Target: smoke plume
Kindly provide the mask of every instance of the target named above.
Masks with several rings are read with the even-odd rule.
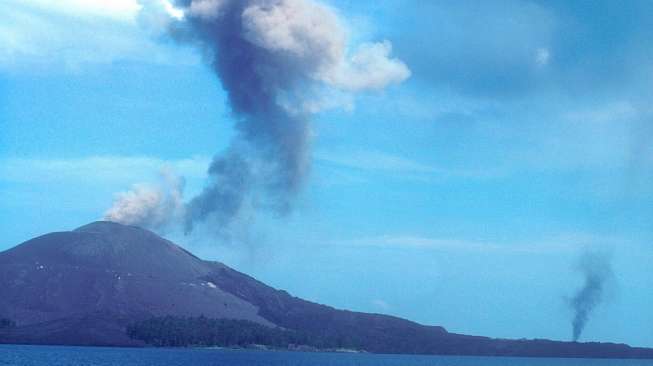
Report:
[[[262,208],[278,214],[290,213],[310,171],[311,116],[323,108],[344,105],[351,108],[351,100],[356,92],[381,89],[390,84],[402,82],[411,75],[405,63],[390,57],[392,49],[390,42],[365,43],[353,48],[347,43],[347,31],[333,9],[311,0],[177,0],[173,3],[163,0],[142,0],[141,22],[147,27],[166,30],[167,35],[177,41],[199,47],[226,91],[236,130],[236,135],[223,152],[215,156],[208,169],[207,183],[201,192],[184,204],[181,200],[181,190],[170,187],[135,186],[132,191],[120,194],[114,206],[106,214],[106,219],[153,228],[182,223],[187,233],[203,222],[213,232],[228,235],[232,228],[251,221],[252,213]]]
[[[160,183],[155,185],[147,184],[135,184],[130,191],[118,193],[112,207],[105,212],[104,219],[110,221],[149,228],[154,230],[163,229],[174,221],[183,216],[184,205],[182,200],[183,180],[168,170],[162,170],[160,174]]]
[[[310,118],[320,105],[330,105],[319,100],[333,90],[345,93],[382,88],[391,83],[398,83],[409,77],[410,71],[400,60],[389,58],[391,47],[388,41],[360,45],[352,54],[348,54],[346,31],[332,8],[307,0],[179,0],[174,4],[185,16],[170,22],[170,33],[175,39],[201,47],[227,93],[237,132],[236,136],[224,153],[216,155],[208,170],[209,178],[204,190],[186,205],[185,228],[188,233],[199,223],[206,222],[218,230],[227,230],[247,207],[266,208],[282,214],[290,211],[305,182],[310,166]]]
[[[587,323],[592,312],[603,300],[606,284],[612,277],[612,267],[610,257],[604,253],[584,252],[581,257],[576,268],[583,275],[583,284],[571,299],[569,304],[574,313],[572,321],[572,338],[574,342],[578,341]]]

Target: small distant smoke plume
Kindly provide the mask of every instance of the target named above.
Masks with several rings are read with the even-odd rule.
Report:
[[[203,50],[226,92],[238,133],[225,152],[216,156],[208,169],[209,180],[203,191],[191,200],[186,207],[185,228],[188,233],[199,223],[209,223],[215,230],[227,230],[247,207],[266,208],[282,214],[290,211],[297,196],[304,184],[310,169],[310,117],[321,106],[335,104],[318,100],[334,90],[344,93],[380,89],[391,83],[398,83],[410,76],[410,70],[399,60],[390,58],[391,45],[388,41],[360,45],[353,53],[348,53],[346,31],[333,9],[310,0],[177,0],[173,6],[184,15],[171,17],[169,25],[170,35],[179,41],[197,45]]]
[[[576,293],[570,300],[569,304],[573,311],[574,315],[572,321],[572,338],[574,342],[578,341],[594,309],[603,301],[606,284],[613,278],[611,259],[606,253],[588,252],[584,252],[579,261],[576,268],[583,276],[583,284]]]
[[[104,215],[105,220],[157,230],[163,229],[183,216],[184,206],[182,198],[184,181],[167,170],[162,170],[160,178],[160,183],[155,185],[149,184],[135,184],[130,191],[118,193],[113,205]]]

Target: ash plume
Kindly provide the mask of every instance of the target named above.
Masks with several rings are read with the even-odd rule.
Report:
[[[135,184],[130,191],[118,193],[112,207],[107,210],[104,215],[105,220],[157,230],[163,229],[183,216],[184,204],[182,200],[184,181],[169,170],[161,170],[159,184]]]
[[[170,20],[169,33],[174,39],[201,47],[226,92],[235,122],[236,136],[224,153],[216,155],[208,170],[209,179],[203,191],[187,203],[184,223],[186,232],[191,232],[197,223],[208,223],[216,230],[227,230],[247,207],[264,208],[280,214],[290,212],[310,170],[310,116],[324,105],[334,105],[330,101],[320,100],[329,97],[329,90],[344,93],[380,89],[391,83],[398,83],[410,76],[410,70],[399,60],[390,58],[391,46],[388,41],[362,44],[353,53],[348,54],[347,33],[334,10],[324,5],[308,0],[179,0],[173,5],[185,15]]]
[[[594,309],[603,301],[606,284],[613,277],[611,259],[606,253],[584,252],[580,258],[576,268],[583,275],[583,284],[570,300],[569,304],[574,313],[572,321],[572,339],[575,343],[579,339]]]

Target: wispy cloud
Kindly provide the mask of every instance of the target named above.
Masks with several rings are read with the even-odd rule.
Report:
[[[332,243],[338,245],[361,247],[391,248],[400,249],[419,249],[442,250],[469,250],[476,251],[483,250],[483,251],[500,249],[501,247],[493,243],[489,243],[480,241],[471,241],[452,239],[448,239],[408,235],[382,235],[380,236],[368,237],[345,240]]]
[[[316,159],[319,161],[353,169],[366,170],[384,171],[406,173],[431,174],[440,173],[444,171],[433,166],[398,156],[376,151],[364,151],[360,150],[347,154],[332,154],[320,153],[316,154]]]
[[[569,122],[598,124],[607,123],[624,123],[640,117],[640,113],[633,103],[627,100],[620,100],[600,105],[569,112],[564,116]]]
[[[383,312],[386,312],[391,309],[391,308],[390,304],[386,301],[381,299],[375,299],[371,301],[371,304],[376,308]]]
[[[196,157],[181,159],[166,160],[158,158],[143,156],[91,156],[78,158],[61,159],[8,157],[0,159],[0,181],[19,183],[41,183],[70,182],[89,183],[93,182],[114,183],[131,183],[144,180],[148,180],[160,172],[162,168],[168,168],[185,177],[204,179],[206,167],[210,159],[206,157]]]
[[[9,0],[0,2],[0,13],[2,17],[0,24],[0,69],[11,70],[32,71],[55,66],[60,70],[76,70],[87,63],[107,63],[119,60],[142,61],[150,63],[179,64],[190,64],[199,63],[199,58],[188,50],[170,47],[156,40],[156,21],[140,17],[141,5],[135,0],[116,0],[112,1],[90,0],[63,0],[59,1],[37,0]]]
[[[551,51],[547,48],[538,48],[535,53],[535,61],[538,66],[544,66],[548,64],[550,60],[551,56]]]
[[[643,106],[628,99],[613,98],[600,102],[577,102],[558,106],[550,116],[547,125],[537,121],[537,127],[528,138],[532,141],[515,160],[537,170],[556,171],[579,171],[580,169],[597,171],[619,170],[626,167],[632,159],[632,149],[637,144],[638,136],[650,135],[648,126],[651,115]]]
[[[631,242],[623,238],[610,236],[601,236],[579,232],[577,233],[564,233],[544,238],[537,238],[530,241],[508,242],[500,242],[489,240],[473,240],[449,238],[443,238],[414,235],[385,235],[342,240],[330,243],[330,245],[355,247],[383,248],[392,249],[433,250],[453,251],[484,252],[529,253],[574,252],[583,248],[596,248],[632,244]]]
[[[494,175],[489,172],[469,170],[449,169],[395,155],[373,150],[358,150],[346,152],[341,151],[331,152],[318,151],[315,155],[315,159],[318,164],[324,164],[343,169],[354,170],[359,172],[389,174],[405,179],[422,180],[431,180],[455,177],[478,178],[486,178]]]
[[[89,16],[103,18],[110,18],[123,21],[134,21],[141,7],[137,0],[59,0],[55,1],[45,0],[18,0],[20,1],[8,0],[9,4],[15,5],[19,4],[26,7],[43,11],[82,17],[87,17]]]

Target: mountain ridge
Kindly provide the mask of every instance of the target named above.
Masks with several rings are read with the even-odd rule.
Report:
[[[101,221],[85,225],[72,231],[46,234],[27,241],[0,254],[0,318],[7,318],[17,323],[14,329],[0,329],[0,343],[143,346],[143,341],[129,337],[125,331],[130,324],[162,316],[243,320],[269,327],[294,331],[338,345],[353,345],[368,352],[528,356],[653,358],[653,349],[633,348],[626,345],[602,343],[578,343],[541,340],[507,340],[448,333],[444,327],[423,325],[394,316],[341,310],[295,297],[283,290],[276,289],[218,262],[205,261],[170,241],[142,228]]]

